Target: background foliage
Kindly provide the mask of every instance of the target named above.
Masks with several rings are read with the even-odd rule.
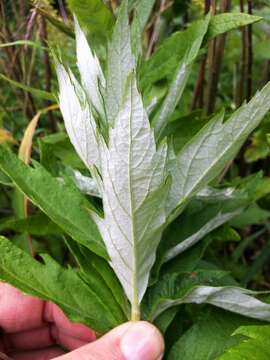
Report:
[[[109,327],[126,319],[127,307],[116,280],[106,278],[107,263],[84,247],[88,237],[92,235],[96,243],[95,249],[101,256],[106,257],[95,228],[89,235],[90,220],[86,209],[89,205],[76,189],[71,173],[74,168],[86,175],[86,170],[67,137],[56,101],[57,85],[53,62],[47,47],[61,48],[63,59],[75,65],[73,20],[70,12],[75,12],[100,58],[106,58],[106,39],[110,36],[118,4],[117,0],[69,0],[1,1],[0,3],[0,143],[7,144],[27,165],[31,160],[35,167],[32,171],[10,158],[2,159],[11,173],[20,166],[20,171],[12,175],[13,181],[16,177],[22,191],[27,184],[27,177],[32,177],[31,197],[26,198],[4,173],[0,171],[0,232],[20,248],[14,256],[22,268],[34,260],[26,252],[40,261],[28,276],[33,282],[36,275],[43,276],[44,264],[50,263],[51,273],[47,280],[52,282],[61,274],[65,291],[72,282],[82,290],[72,295],[81,297],[64,304],[73,319],[86,322],[83,313],[88,313],[91,322],[97,313],[103,314],[103,303],[92,315],[86,299],[92,296],[112,298],[113,316],[99,329],[102,333]],[[261,21],[237,29],[213,38],[208,34],[210,40],[206,51],[202,50],[196,61],[180,104],[173,113],[166,130],[178,151],[208,121],[210,115],[225,107],[229,114],[270,80],[270,1],[234,0],[174,0],[129,0],[131,18],[137,15],[138,21],[134,33],[142,31],[142,51],[148,60],[161,43],[159,62],[165,63],[163,74],[156,70],[157,63],[149,61],[140,66],[140,83],[144,90],[144,99],[147,106],[151,98],[163,99],[167,90],[173,64],[169,58],[177,51],[175,43],[163,42],[175,31],[189,29],[191,22],[201,19],[210,10],[216,14],[227,12],[243,12],[263,17]],[[196,235],[203,239],[191,249],[179,255],[177,262],[168,263],[162,271],[177,271],[186,275],[191,287],[195,282],[194,278],[201,276],[207,285],[220,277],[229,283],[234,283],[255,290],[270,290],[270,244],[269,240],[270,226],[270,166],[270,118],[269,113],[246,142],[236,158],[212,185],[237,188],[237,206],[241,203],[241,211],[223,225],[210,227],[210,231]],[[262,341],[268,337],[270,329],[258,322],[208,306],[180,305],[156,319],[156,323],[166,335],[168,359],[236,359],[257,347],[261,359],[268,359],[270,355],[260,350]],[[197,199],[188,206],[181,218],[176,220],[164,235],[171,246],[193,235],[212,220],[216,225],[215,213],[226,214],[234,209],[235,203],[224,204],[222,199],[214,202]],[[67,265],[79,264],[84,270],[85,258],[93,257],[92,265],[96,278],[70,272]],[[160,269],[166,246],[160,248],[151,279],[153,285]],[[70,207],[66,208],[57,179],[61,177],[66,184]],[[47,200],[42,205],[42,211],[35,205],[37,190],[47,194]],[[97,295],[88,293],[103,276],[104,286]],[[56,288],[52,300],[60,304],[63,296]],[[74,311],[72,301],[80,301],[82,313]],[[107,292],[106,282],[114,282],[114,293]],[[42,297],[51,298],[46,292],[46,286],[52,286],[45,281]],[[46,216],[54,205],[53,221]],[[78,238],[82,248],[70,239]],[[99,199],[94,199],[94,205],[100,207]],[[2,250],[11,251],[4,242]],[[68,229],[64,235],[61,225]],[[35,160],[39,161],[44,168],[40,168]]]

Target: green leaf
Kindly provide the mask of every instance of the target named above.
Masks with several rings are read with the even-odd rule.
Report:
[[[257,204],[253,204],[250,206],[243,212],[237,216],[230,222],[232,226],[239,228],[242,228],[249,225],[254,225],[259,224],[257,225],[264,223],[270,216],[270,211],[262,209]]]
[[[254,360],[252,359],[261,360],[268,360],[270,357],[270,350],[268,345],[270,336],[270,325],[259,326],[253,325],[251,326],[242,326],[234,331],[232,339],[236,337],[242,336],[242,341],[238,341],[238,344],[226,350],[224,354],[219,357],[218,356],[218,360]]]
[[[68,5],[73,14],[75,14],[78,19],[81,26],[87,29],[87,31],[92,38],[97,37],[103,39],[110,35],[111,30],[114,22],[114,18],[112,13],[102,0],[67,0]]]
[[[238,246],[234,251],[232,255],[232,260],[236,263],[237,263],[245,251],[248,246],[252,245],[253,242],[263,234],[266,232],[266,228],[263,228],[253,233],[249,236],[245,237],[246,238],[242,240]]]
[[[206,251],[212,242],[213,240],[211,234],[202,239],[202,240],[188,249],[184,252],[180,254],[175,258],[168,262],[164,263],[161,269],[161,277],[163,274],[184,273],[191,272],[196,270],[201,263]]]
[[[210,21],[209,27],[206,35],[206,39],[205,40],[207,41],[217,36],[237,28],[255,23],[263,19],[262,17],[243,13],[222,13],[224,14],[219,14],[212,17]]]
[[[6,281],[15,286],[24,292],[55,303],[60,306],[69,318],[73,321],[83,323],[95,330],[102,333],[118,325],[125,320],[121,311],[116,311],[115,302],[113,297],[107,287],[105,287],[93,273],[90,279],[86,282],[81,275],[81,273],[70,268],[66,270],[60,266],[51,258],[47,255],[42,256],[44,264],[35,260],[29,255],[15,246],[5,238],[0,237],[0,250],[1,254],[0,261],[0,280]]]
[[[261,272],[263,267],[268,261],[270,257],[270,243],[268,240],[262,247],[259,254],[257,255],[256,256],[253,262],[248,268],[246,273],[241,280],[241,285],[243,286],[247,286],[251,280],[256,279],[256,277],[258,277]]]
[[[214,202],[207,198],[203,199],[196,199],[191,202],[184,211],[165,231],[157,251],[157,259],[154,267],[153,274],[157,273],[163,263],[186,251],[204,238],[209,233],[238,214],[239,212],[248,201],[247,199],[243,199],[244,195],[239,191],[233,191],[233,193],[228,193],[227,198],[217,197]]]
[[[226,277],[228,273],[218,270],[209,270],[201,269],[191,273],[169,274],[165,274],[158,283],[150,288],[144,301],[145,310],[149,321],[152,321],[166,310],[173,306],[192,303],[199,304],[209,304],[236,313],[259,320],[270,321],[270,305],[263,302],[255,298],[256,292],[238,287],[230,285]],[[226,286],[221,286],[222,283]]]
[[[212,308],[201,312],[198,319],[179,339],[174,345],[168,355],[168,360],[177,360],[181,359],[188,360],[214,360],[227,349],[234,345],[238,344],[242,340],[242,336],[231,337],[231,334],[241,325],[246,325],[254,323],[255,321],[241,316],[239,315],[227,312],[220,309]]]
[[[192,270],[196,264],[196,259],[200,259],[205,249],[209,242],[209,238],[205,239],[207,243],[200,246],[195,245],[203,240],[208,234],[221,225],[225,223],[231,218],[237,217],[240,211],[245,208],[258,198],[254,195],[264,182],[260,174],[237,182],[233,187],[218,189],[210,188],[206,188],[197,195],[187,206],[181,215],[169,225],[169,227],[165,230],[158,248],[155,264],[152,271],[152,277],[151,282],[155,282],[161,267],[167,259],[167,261],[177,255],[177,269]],[[165,268],[171,265],[169,264]]]
[[[1,145],[0,150],[0,167],[5,174],[9,176],[20,190],[37,206],[60,227],[75,240],[84,245],[97,254],[107,259],[106,251],[96,226],[90,216],[90,211],[94,211],[93,207],[80,193],[75,187],[71,187],[66,185],[50,175],[44,168],[36,164],[36,168],[32,168],[26,165],[7,149]]]
[[[11,218],[5,219],[1,219],[0,224],[0,231],[11,230],[22,233],[25,232],[32,235],[41,236],[60,234],[62,234],[61,229],[49,219],[46,215],[42,213],[38,213],[38,214],[30,216],[26,218],[22,219]]]
[[[181,97],[184,90],[191,71],[192,66],[197,56],[201,46],[209,24],[210,17],[208,16],[203,20],[199,21],[192,26],[192,32],[189,38],[189,42],[183,54],[183,56],[179,64],[174,73],[173,78],[169,87],[168,92],[159,110],[155,116],[152,122],[155,132],[156,139],[160,140],[163,132]]]
[[[194,31],[202,20],[198,22],[194,22],[187,30],[183,31],[175,32],[160,45],[148,61],[143,64],[141,71],[141,84],[142,88],[149,87],[156,82],[164,78],[171,78],[172,74],[174,74],[179,64],[183,60],[186,50],[194,40]],[[222,14],[211,17],[208,31],[205,37],[205,41],[216,36],[241,26],[247,25],[260,20],[260,17],[243,14],[233,14]]]
[[[163,312],[160,316],[155,319],[154,325],[157,326],[162,333],[163,334],[165,334],[166,331],[174,319],[179,309],[177,308],[179,307],[172,307]]]
[[[270,153],[270,149],[267,137],[267,133],[268,135],[270,131],[270,119],[269,114],[267,114],[261,124],[259,128],[254,131],[251,137],[249,145],[245,151],[244,157],[246,162],[251,163],[257,161],[261,159],[265,159],[269,154]]]
[[[39,138],[38,140],[40,155],[40,163],[53,174],[56,170],[57,164],[55,163],[59,162],[72,168],[83,170],[85,167],[83,163],[75,151],[66,133],[58,132],[59,133],[52,134]]]
[[[270,193],[270,178],[268,177],[263,177],[260,182],[260,186],[256,188],[255,195],[256,195],[256,199],[258,200],[264,197]]]
[[[1,79],[8,82],[13,86],[17,88],[20,88],[28,92],[41,99],[49,100],[51,101],[55,101],[55,96],[52,94],[48,92],[34,88],[31,87],[16,81],[9,78],[2,74],[0,74],[0,79]]]
[[[7,177],[1,170],[0,172],[0,184],[7,186],[11,186],[12,188],[13,184],[9,177]]]
[[[270,56],[270,45],[268,40],[266,39],[261,39],[256,45],[256,58],[260,61],[267,60]]]
[[[139,20],[136,11],[133,16],[131,27],[131,44],[132,52],[138,64],[140,64],[141,58],[143,57],[142,38],[142,37]]]
[[[187,206],[181,215],[173,222],[169,226],[164,233],[157,252],[157,257],[152,275],[155,280],[160,268],[163,263],[186,251],[200,241],[211,232],[230,220],[238,216],[239,212],[244,210],[248,206],[255,201],[254,194],[255,190],[265,181],[259,176],[255,176],[238,183],[235,187],[218,189],[210,188],[206,188],[197,195]]]
[[[168,206],[168,212],[176,207],[176,211],[170,218],[174,218],[184,205],[187,200],[217,176],[222,170],[228,162],[232,160],[239,150],[249,134],[257,127],[264,116],[270,108],[270,82],[262,90],[255,95],[249,103],[244,105],[232,114],[226,122],[223,122],[224,116],[223,112],[219,113],[182,149],[179,154],[172,158],[170,167],[172,178],[172,184]]]
[[[194,61],[198,53],[198,46],[200,46],[207,29],[207,24],[209,20],[201,20],[194,22],[186,31],[177,32],[172,35],[161,44],[150,58],[150,59],[143,64],[141,70],[141,79],[140,84],[143,89],[149,87],[156,82],[164,78],[174,76],[179,65],[183,61],[185,61],[185,55],[188,62]],[[174,54],[172,55],[168,57],[168,54]]]
[[[130,314],[129,311],[129,306],[125,295],[123,289],[111,267],[105,260],[101,258],[90,252],[87,248],[76,243],[70,238],[66,238],[65,240],[69,248],[76,260],[79,266],[86,276],[90,276],[93,271],[99,275],[102,280],[111,291],[115,299],[120,306],[123,312],[126,316],[128,318]]]
[[[140,28],[140,32],[142,32],[143,31],[146,24],[155,4],[155,0],[137,0],[139,1],[135,1],[135,2],[131,8],[137,15],[138,20]]]
[[[71,27],[67,25],[61,20],[60,20],[56,17],[52,15],[41,7],[36,7],[38,13],[45,17],[55,28],[59,30],[63,33],[67,35],[72,38],[75,38],[75,35],[73,29],[71,29]]]
[[[190,113],[190,114],[175,119],[173,114],[173,120],[169,122],[164,131],[163,136],[171,139],[175,153],[177,154],[189,140],[191,140],[196,134],[210,119],[202,114],[201,110],[197,110]],[[173,112],[176,113],[177,111]]]
[[[50,237],[46,236],[46,243],[41,241],[36,240],[35,238],[31,237],[31,253],[33,250],[34,254],[39,254],[44,253],[48,251],[51,252],[52,255],[57,262],[59,258],[59,263],[61,263],[62,257],[60,253],[63,249],[62,245],[61,238],[57,237],[53,238],[54,242],[54,246],[52,247],[51,247],[49,242],[51,239]],[[30,253],[29,234],[25,232],[23,233],[17,233],[16,235],[9,239],[12,243],[15,247],[16,246],[28,254]],[[61,256],[57,257],[58,254]],[[57,242],[56,244],[56,240],[57,238]],[[54,250],[57,249],[56,251]],[[59,253],[57,254],[58,251]]]
[[[241,241],[241,237],[237,231],[233,228],[226,224],[218,229],[212,233],[211,232],[211,237],[213,237],[213,241],[214,240],[220,243],[231,242],[239,242]]]
[[[169,248],[164,255],[164,262],[168,261],[185,251],[191,247],[212,231],[235,217],[244,209],[238,205],[236,197],[235,199],[236,205],[232,205],[233,201],[228,200],[227,203],[221,201],[211,205],[206,203],[199,211],[194,213],[194,214],[187,212],[182,216],[177,224],[173,224],[175,229],[176,225],[181,231],[181,236],[173,239],[174,247],[171,240],[168,244]],[[187,234],[192,228],[192,233],[188,235]],[[182,242],[178,240],[183,239]]]

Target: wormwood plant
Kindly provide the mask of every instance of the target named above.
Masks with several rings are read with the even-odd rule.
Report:
[[[81,322],[102,333],[125,321],[144,319],[154,322],[165,332],[176,313],[177,305],[192,303],[211,305],[252,318],[266,321],[270,321],[270,306],[255,297],[256,293],[238,286],[237,282],[225,272],[214,266],[199,263],[210,240],[205,236],[213,230],[232,219],[259,198],[257,190],[263,180],[259,174],[228,188],[211,186],[226,166],[235,156],[247,137],[256,127],[270,108],[270,84],[266,85],[252,100],[225,118],[224,111],[218,112],[198,130],[191,130],[185,141],[179,140],[171,130],[171,118],[179,102],[195,60],[210,38],[239,26],[257,21],[257,17],[235,14],[228,14],[205,18],[191,25],[189,29],[175,34],[161,45],[147,62],[143,60],[139,43],[140,27],[135,17],[130,26],[128,16],[127,1],[122,2],[108,47],[106,64],[103,68],[75,18],[77,61],[80,79],[63,63],[58,55],[54,55],[59,85],[59,103],[69,138],[88,172],[89,177],[77,171],[59,178],[53,176],[37,162],[33,161],[33,167],[25,165],[8,149],[2,146],[0,152],[0,168],[32,202],[48,216],[56,232],[65,236],[65,242],[76,262],[65,269],[48,255],[42,255],[43,262],[37,261],[2,236],[0,243],[0,277],[26,292],[56,302],[72,320]],[[167,80],[167,92],[164,97],[151,98],[151,87],[162,78]]]

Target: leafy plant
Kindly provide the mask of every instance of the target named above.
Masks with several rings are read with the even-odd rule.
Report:
[[[202,188],[217,175],[237,151],[246,137],[256,126],[268,109],[265,99],[269,97],[270,90],[268,86],[248,104],[244,106],[222,126],[223,114],[217,115],[177,156],[171,148],[171,158],[168,162],[168,152],[166,142],[156,147],[153,131],[150,127],[136,83],[136,60],[132,53],[126,5],[125,1],[121,8],[109,48],[107,78],[106,83],[100,65],[87,45],[86,38],[77,24],[76,29],[78,66],[82,77],[83,90],[70,71],[65,69],[63,65],[56,64],[60,87],[60,105],[71,141],[91,173],[101,194],[103,201],[104,218],[93,214],[107,248],[113,268],[119,279],[132,306],[131,318],[135,320],[140,318],[139,306],[146,289],[150,272],[155,260],[155,253],[163,229],[182,209],[182,205],[194,194]],[[161,110],[158,120],[153,122],[156,128],[160,131],[160,122],[165,122],[169,114]],[[207,139],[206,147],[212,149],[212,155],[209,151],[204,163],[203,155],[205,139]],[[100,131],[91,106],[98,112],[100,118]],[[167,97],[162,106],[172,111],[176,104],[167,104]],[[168,97],[178,99],[181,94],[178,88],[177,95],[168,92]],[[208,20],[197,25],[200,30],[208,25]],[[176,81],[184,86],[186,77]],[[102,91],[104,95],[104,108],[101,107]],[[108,123],[104,122],[104,113],[108,114]],[[184,169],[190,169],[191,176]],[[246,121],[247,115],[251,121]]]
[[[243,326],[248,323],[250,325],[251,321],[244,317],[234,314],[225,313],[225,312],[218,309],[208,309],[204,313],[200,315],[198,319],[188,331],[182,335],[172,348],[168,357],[170,360],[182,358],[187,360],[192,359],[196,360],[201,359],[222,359],[222,354],[230,349],[231,347],[236,346],[244,340],[240,335],[236,329],[241,325]],[[231,336],[234,332],[236,336]]]
[[[265,85],[250,101],[228,115],[222,110],[209,117],[202,118],[187,131],[187,125],[181,120],[175,125],[174,117],[196,60],[203,53],[208,41],[234,28],[259,21],[259,17],[241,14],[208,15],[194,23],[186,30],[172,34],[147,61],[143,59],[141,48],[133,49],[146,21],[142,16],[136,16],[136,4],[129,5],[135,14],[130,25],[127,0],[122,2],[108,45],[105,65],[97,56],[80,26],[88,27],[82,6],[76,10],[75,1],[69,1],[70,7],[75,11],[75,30],[77,62],[80,78],[63,62],[57,51],[53,53],[59,85],[59,103],[68,136],[78,155],[76,155],[64,133],[46,136],[39,141],[41,164],[34,160],[30,166],[25,164],[6,146],[0,146],[0,169],[40,211],[25,219],[4,219],[0,228],[42,235],[64,236],[64,245],[72,256],[68,268],[58,263],[46,253],[39,262],[4,237],[0,241],[0,277],[26,292],[57,303],[72,320],[84,323],[102,333],[129,319],[134,320],[144,319],[154,322],[165,332],[173,324],[176,308],[184,304],[209,304],[241,315],[230,315],[235,321],[235,327],[228,323],[219,336],[230,336],[237,326],[248,321],[245,317],[266,321],[270,321],[270,305],[258,299],[260,293],[243,288],[229,273],[213,262],[202,260],[218,230],[236,238],[237,234],[227,225],[220,230],[220,226],[234,220],[239,222],[239,215],[251,207],[258,208],[259,190],[266,179],[259,175],[233,183],[219,185],[224,169],[235,157],[247,138],[260,123],[270,108],[270,84]],[[101,24],[105,24],[104,34],[106,39],[114,21],[112,15],[101,1],[97,1],[98,7],[97,24],[88,23],[89,35],[102,32]],[[170,355],[173,360],[184,344],[188,344],[200,328],[206,326],[207,319],[200,320],[173,346]],[[152,89],[162,80],[165,91],[153,97]],[[210,328],[217,329],[215,318],[209,317]],[[38,233],[37,224],[46,224],[46,231]],[[222,348],[227,349],[235,340],[229,340]],[[43,93],[38,94],[51,100],[51,94]],[[175,50],[172,57],[166,60],[171,49]],[[212,354],[220,355],[219,349],[213,349]],[[194,357],[190,351],[185,359]],[[194,120],[195,113],[188,115]]]
[[[252,325],[254,326],[242,326],[234,331],[232,335],[233,337],[242,336],[242,340],[236,345],[227,349],[223,355],[217,359],[223,360],[236,359],[241,359],[245,358],[247,359],[251,359],[251,353],[255,351],[256,353],[256,359],[261,360],[266,360],[269,356],[269,350],[266,344],[269,339],[269,332],[270,330],[269,325],[259,326]]]

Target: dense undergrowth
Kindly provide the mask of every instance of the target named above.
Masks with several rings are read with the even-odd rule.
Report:
[[[264,344],[269,337],[270,305],[269,241],[270,189],[269,167],[270,93],[269,79],[270,65],[270,13],[268,0],[254,3],[250,1],[157,1],[147,0],[113,1],[89,0],[44,1],[1,2],[0,98],[0,278],[30,294],[56,302],[72,320],[79,321],[102,333],[127,320],[141,318],[154,322],[163,332],[166,342],[166,358],[190,360],[219,359],[252,359],[253,353],[257,353],[257,359],[269,359],[269,350]]]

